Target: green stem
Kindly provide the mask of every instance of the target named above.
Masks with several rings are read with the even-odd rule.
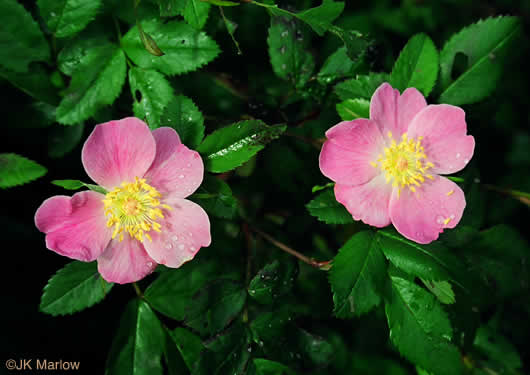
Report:
[[[135,282],[131,284],[133,285],[133,286],[137,295],[140,299],[143,299],[144,296],[143,293],[136,282]]]

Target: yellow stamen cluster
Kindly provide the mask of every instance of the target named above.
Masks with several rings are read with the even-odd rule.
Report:
[[[392,186],[398,187],[398,194],[404,187],[408,187],[412,192],[416,192],[416,188],[420,186],[425,180],[425,178],[432,179],[434,177],[426,172],[435,165],[426,160],[427,156],[421,143],[422,137],[418,137],[416,141],[408,137],[406,132],[402,135],[402,139],[399,144],[394,140],[391,131],[387,134],[391,141],[390,146],[385,148],[383,153],[378,156],[377,162],[371,162],[372,166],[381,168],[385,175],[387,184],[392,181]]]
[[[124,182],[118,187],[106,194],[104,201],[104,214],[109,217],[107,223],[107,227],[114,227],[112,237],[114,240],[119,234],[119,241],[122,241],[125,233],[129,233],[130,236],[142,242],[145,237],[152,240],[148,232],[152,230],[160,232],[161,226],[156,220],[164,218],[161,208],[171,209],[171,207],[160,203],[161,194],[154,188],[145,182],[147,180],[136,177],[134,182],[130,183]]]

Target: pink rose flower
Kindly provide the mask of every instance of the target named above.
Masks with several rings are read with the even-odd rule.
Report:
[[[68,257],[87,262],[97,260],[99,272],[105,280],[122,284],[137,281],[150,274],[158,263],[175,268],[192,259],[201,247],[208,246],[211,242],[209,217],[201,207],[185,198],[194,192],[201,184],[203,177],[203,163],[199,154],[182,144],[175,130],[165,127],[150,131],[145,123],[133,117],[97,125],[84,144],[82,151],[82,163],[90,178],[109,192],[105,195],[92,191],[80,191],[72,196],[54,196],[44,201],[35,214],[35,224],[40,231],[46,234],[46,248]]]
[[[473,137],[466,135],[467,129],[464,110],[451,105],[428,105],[422,94],[416,88],[407,88],[402,95],[385,82],[373,94],[370,104],[370,119],[360,119],[342,122],[329,129],[326,133],[327,139],[320,153],[319,163],[322,173],[336,183],[334,189],[336,200],[345,206],[355,219],[376,227],[383,227],[392,223],[400,234],[411,240],[424,244],[433,242],[445,228],[454,228],[461,219],[466,204],[463,191],[452,181],[439,175],[454,173],[464,168],[472,157],[475,143]]]

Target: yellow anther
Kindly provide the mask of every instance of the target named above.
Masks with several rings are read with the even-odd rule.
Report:
[[[401,134],[401,142],[397,143],[393,138],[392,132],[388,131],[387,134],[390,139],[390,146],[384,148],[383,154],[378,155],[377,161],[371,161],[370,165],[374,167],[379,167],[385,174],[386,183],[392,183],[392,186],[398,188],[398,196],[401,189],[408,187],[410,191],[417,192],[417,187],[424,183],[426,178],[433,179],[433,176],[426,172],[435,165],[427,160],[427,156],[421,143],[422,137],[415,139],[409,138],[407,133]]]
[[[453,194],[454,192],[454,190],[451,190],[445,194],[448,196],[449,196]]]
[[[451,218],[447,218],[443,221],[444,225],[447,225],[451,220]]]
[[[146,183],[145,179],[135,178],[135,181],[131,183],[124,182],[118,187],[106,194],[105,199],[103,199],[104,207],[104,213],[108,218],[107,227],[114,227],[112,238],[114,239],[119,235],[119,241],[123,241],[124,233],[128,233],[130,237],[142,242],[144,237],[152,241],[151,237],[147,232],[154,230],[161,233],[161,225],[155,220],[164,218],[163,212],[160,208],[171,210],[170,206],[161,203],[159,199],[161,195],[156,189]]]

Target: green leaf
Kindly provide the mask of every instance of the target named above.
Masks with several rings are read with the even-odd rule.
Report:
[[[127,374],[144,375],[155,375],[164,373],[161,365],[161,361],[164,348],[164,332],[160,322],[147,303],[141,300],[135,299],[128,303],[119,323],[119,328],[113,342],[107,360],[105,375],[123,375]]]
[[[35,162],[17,154],[11,153],[0,153],[0,188],[7,188],[27,183],[40,177],[47,173],[47,169],[46,168]]]
[[[160,48],[157,44],[156,42],[149,34],[145,33],[141,25],[141,22],[137,22],[137,26],[140,38],[141,41],[146,51],[155,56],[159,57],[164,55],[165,54]]]
[[[174,16],[181,15],[188,1],[189,0],[155,0],[159,4],[160,12],[160,16],[165,17],[170,17]]]
[[[515,17],[498,17],[482,20],[463,29],[452,37],[444,46],[440,54],[440,83],[443,91],[439,98],[439,102],[457,105],[475,103],[490,95],[495,89],[503,71],[506,60],[519,47],[517,43],[521,34],[522,27],[519,19]],[[461,53],[467,61],[467,66],[461,75],[453,80],[455,59]]]
[[[88,49],[90,56],[85,58],[82,63],[74,72],[72,79],[63,99],[57,109],[57,121],[66,125],[72,125],[88,119],[104,106],[112,104],[119,94],[124,83],[126,74],[126,61],[125,56],[122,50],[116,46],[108,44],[98,49]]]
[[[365,55],[369,47],[372,45],[373,41],[369,39],[361,33],[355,30],[344,30],[335,26],[328,28],[331,32],[341,39],[344,44],[346,48],[346,52],[348,56],[352,61],[356,62],[360,62]]]
[[[333,260],[333,265],[329,273],[329,279],[333,293],[334,312],[337,317],[344,318],[359,316],[369,311],[380,303],[386,272],[386,264],[376,239],[372,232],[364,231],[353,235],[340,250]]]
[[[343,100],[354,99],[359,98],[370,99],[377,88],[383,83],[389,80],[388,74],[384,73],[373,73],[369,75],[362,75],[358,76],[354,79],[347,80],[336,85],[334,89],[335,93]]]
[[[232,192],[228,184],[222,180],[213,176],[206,175],[201,185],[195,194],[191,198],[198,202],[209,215],[215,216],[221,218],[230,219],[234,218],[237,213],[238,207],[238,201],[232,194]]]
[[[101,5],[101,0],[38,0],[37,3],[41,14],[51,32],[58,38],[69,37],[85,28],[87,24],[94,19]]]
[[[476,350],[483,356],[492,361],[500,365],[502,369],[500,373],[510,373],[514,372],[522,367],[522,362],[519,354],[516,349],[509,340],[494,329],[490,324],[481,326],[477,331],[473,345]]]
[[[248,288],[248,292],[251,297],[262,304],[273,304],[277,298],[286,294],[292,289],[294,280],[296,278],[298,271],[297,263],[293,261],[281,262],[274,260],[273,262],[268,264],[260,270],[250,282]]]
[[[254,358],[253,362],[256,371],[256,375],[295,375],[295,372],[290,369],[286,366],[278,362],[273,361],[263,358]]]
[[[55,106],[59,101],[59,97],[57,93],[57,89],[53,86],[48,73],[42,65],[34,65],[30,71],[25,73],[19,73],[4,69],[0,66],[0,77],[4,78],[17,88],[36,99],[46,103],[46,104]]]
[[[332,54],[327,58],[317,76],[318,81],[322,84],[328,84],[340,78],[347,77],[351,77],[353,72],[357,68],[358,64],[354,63],[347,55],[345,47],[340,47]]]
[[[401,52],[393,67],[390,79],[390,84],[395,88],[402,92],[407,88],[414,87],[421,91],[426,97],[430,93],[436,81],[438,74],[438,52],[432,40],[426,34],[420,33],[412,37],[405,46]]]
[[[348,99],[340,103],[336,103],[337,112],[343,121],[349,121],[360,118],[365,118],[365,119],[370,117],[369,109],[370,105],[369,101],[365,99],[357,98],[359,99]]]
[[[158,311],[167,316],[176,320],[184,320],[186,315],[186,309],[192,302],[192,298],[195,293],[208,282],[217,278],[222,270],[220,265],[212,261],[205,261],[198,259],[194,259],[194,261],[186,263],[178,269],[169,269],[161,274],[144,292],[144,296],[151,306]]]
[[[198,332],[202,335],[212,335],[220,331],[228,325],[239,313],[243,308],[246,298],[246,291],[241,284],[232,280],[224,279],[220,279],[213,282],[198,291],[193,297],[193,303],[188,306],[186,314],[185,324]]]
[[[344,2],[336,2],[332,0],[323,0],[322,4],[317,7],[308,9],[304,11],[297,13],[296,17],[309,25],[318,35],[323,36],[326,31],[330,28],[334,20],[338,18],[344,9]]]
[[[204,117],[197,107],[190,98],[182,95],[171,98],[162,115],[160,121],[160,126],[166,126],[171,127],[177,131],[182,143],[192,149],[196,149],[201,142],[204,136]]]
[[[401,354],[414,364],[436,374],[443,375],[456,375],[464,372],[458,349],[451,343],[452,329],[447,315],[433,295],[408,280],[397,277],[391,277],[392,285],[392,291],[390,300],[386,305],[386,313],[390,330],[390,338]]]
[[[52,158],[59,158],[72,151],[79,143],[83,135],[84,128],[84,124],[78,124],[78,125],[66,127],[64,126],[58,125],[52,128],[49,134],[48,143],[48,155]]]
[[[0,2],[0,10],[3,20],[0,25],[0,65],[11,71],[22,73],[28,72],[30,62],[37,61],[49,61],[50,57],[50,52],[49,47],[38,25],[22,5],[13,0],[4,0]]]
[[[426,280],[435,281],[451,280],[461,286],[463,281],[455,277],[463,267],[459,260],[452,255],[445,247],[438,243],[434,243],[427,245],[419,244],[404,238],[392,230],[379,230],[377,236],[382,250],[386,258],[397,267],[411,275],[419,277]]]
[[[133,99],[133,105],[134,115],[139,118],[145,120],[151,129],[155,129],[161,126],[161,118],[169,104],[175,97],[172,87],[166,79],[164,75],[154,70],[150,70],[139,68],[131,68],[129,71],[129,82]]]
[[[195,365],[199,360],[201,351],[205,348],[204,347],[200,338],[188,330],[180,327],[178,327],[168,333],[172,339],[177,347],[186,365],[191,372]]]
[[[86,187],[93,191],[98,192],[103,194],[107,194],[107,191],[103,188],[98,185],[84,183],[84,182],[77,180],[73,180],[68,179],[64,180],[54,180],[50,182],[53,184],[62,187],[68,190],[77,190],[83,187]]]
[[[205,342],[205,346],[209,349],[202,352],[198,362],[192,371],[192,375],[202,375],[247,374],[247,366],[251,356],[250,348],[250,339],[246,329],[240,322],[235,322],[231,327]]]
[[[306,28],[301,27],[300,22],[295,19],[284,17],[272,17],[267,40],[270,59],[273,70],[276,75],[282,79],[291,81],[297,87],[303,87],[307,82],[311,76],[315,65],[313,56],[307,50],[309,38]]]
[[[450,283],[446,281],[437,281],[427,280],[421,279],[425,285],[438,299],[441,303],[446,304],[453,304],[456,302],[454,293],[452,287]]]
[[[98,273],[96,261],[88,263],[84,262],[75,261],[68,264],[51,277],[44,289],[40,305],[40,311],[50,314],[54,316],[71,314],[82,310],[92,306],[102,300],[109,292],[114,284],[108,283]]]
[[[203,28],[207,20],[209,12],[210,7],[210,3],[200,0],[188,0],[182,14],[186,22],[195,28],[199,30]]]
[[[203,32],[199,32],[184,22],[172,21],[164,24],[161,20],[147,20],[142,23],[144,30],[155,40],[160,48],[166,54],[163,56],[154,56],[146,51],[140,39],[138,28],[134,27],[122,38],[121,43],[122,47],[130,59],[140,67],[148,69],[155,69],[167,75],[172,75],[185,73],[198,69],[213,60],[220,52],[219,48],[215,42]]]
[[[319,220],[329,224],[349,224],[354,222],[352,216],[341,203],[336,200],[332,189],[327,189],[321,193],[307,204],[306,207],[311,215],[316,217]]]
[[[249,327],[251,331],[253,341],[262,347],[266,343],[270,344],[275,342],[278,338],[284,336],[286,325],[292,321],[292,314],[289,310],[291,306],[283,305],[279,308],[269,312],[264,312],[258,315],[255,319],[250,322]]]
[[[215,131],[207,136],[203,142],[197,149],[205,158],[205,168],[209,171],[219,173],[231,170],[239,166],[248,160],[259,151],[268,143],[277,138],[285,131],[286,125],[268,126],[260,120],[248,120],[229,125]]]
[[[240,3],[231,1],[223,0],[201,0],[213,5],[222,6],[237,6],[242,4]]]

